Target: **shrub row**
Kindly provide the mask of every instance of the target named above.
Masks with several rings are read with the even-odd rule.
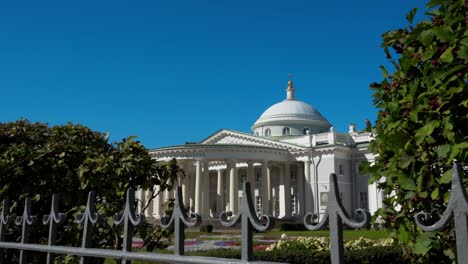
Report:
[[[286,251],[278,250],[276,251],[256,251],[255,256],[256,260],[262,261],[281,262],[293,264],[321,264],[330,263],[330,251],[323,251],[319,252],[308,250],[288,250]],[[373,247],[359,250],[345,251],[345,263],[369,264],[374,263],[396,264],[409,263],[403,258],[401,249],[399,247],[391,246],[385,246],[383,247]],[[214,250],[210,251],[194,252],[193,255],[223,258],[233,258],[240,259],[241,255],[240,250]]]
[[[200,232],[205,233],[212,233],[213,229],[213,225],[209,224],[205,225],[200,225]]]
[[[284,231],[303,231],[307,230],[304,225],[305,224],[299,223],[282,223],[279,228],[279,230]]]

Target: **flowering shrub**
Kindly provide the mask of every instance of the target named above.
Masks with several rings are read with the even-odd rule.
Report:
[[[266,251],[285,250],[303,250],[324,251],[329,250],[330,244],[328,238],[324,237],[299,237],[294,240],[279,241],[273,244],[266,248]],[[392,238],[374,240],[361,237],[357,239],[349,241],[344,244],[344,248],[347,250],[365,249],[365,248],[381,246],[390,246],[394,243]]]
[[[371,247],[382,246],[390,246],[394,244],[393,238],[389,238],[376,240],[369,239],[362,237],[357,238],[359,239],[349,241],[344,244],[344,248],[347,250],[363,249]]]
[[[328,238],[324,237],[299,237],[294,240],[281,240],[273,244],[266,248],[266,251],[283,250],[288,250],[292,249],[297,250],[303,250],[308,249],[306,250],[323,251],[329,249],[329,243]]]

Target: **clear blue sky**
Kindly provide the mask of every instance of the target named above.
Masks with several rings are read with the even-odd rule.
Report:
[[[297,97],[317,108],[334,126],[337,131],[346,132],[349,123],[354,122],[362,129],[366,118],[374,122],[377,110],[373,107],[369,83],[382,80],[379,65],[387,63],[380,45],[382,32],[406,25],[405,14],[415,6],[420,6],[419,16],[423,13],[424,1],[388,0],[345,1],[341,0],[317,1],[243,1],[207,0],[185,1],[43,1],[0,1],[0,122],[14,121],[21,118],[53,124],[79,123],[103,132],[109,131],[113,141],[135,134],[148,148],[182,144],[188,141],[199,141],[222,128],[250,132],[250,127],[267,107],[284,99],[289,73],[293,73]]]

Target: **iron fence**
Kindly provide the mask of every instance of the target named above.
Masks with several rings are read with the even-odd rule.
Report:
[[[86,264],[90,257],[117,259],[126,264],[130,264],[132,260],[169,263],[275,263],[269,262],[255,261],[253,251],[253,230],[266,231],[274,227],[274,217],[264,215],[257,218],[253,201],[249,182],[245,182],[243,186],[243,193],[245,197],[236,216],[229,212],[222,212],[220,216],[221,225],[228,227],[241,223],[242,240],[241,245],[241,259],[227,259],[184,255],[185,228],[199,226],[202,222],[199,214],[187,212],[183,204],[183,200],[181,188],[177,186],[173,212],[171,216],[166,216],[161,219],[161,227],[166,228],[174,228],[174,255],[148,252],[132,252],[132,235],[135,227],[144,223],[145,219],[143,215],[137,214],[134,206],[135,196],[133,189],[126,192],[126,200],[123,212],[115,215],[112,222],[116,225],[123,225],[123,245],[121,250],[91,248],[91,238],[94,226],[102,219],[102,215],[94,209],[96,204],[94,191],[89,193],[85,211],[77,216],[76,222],[83,226],[82,242],[81,247],[62,246],[56,245],[57,229],[65,220],[65,215],[59,212],[59,198],[54,194],[52,198],[50,214],[43,216],[41,223],[48,226],[48,244],[34,244],[28,243],[29,233],[29,227],[37,223],[37,217],[31,215],[31,199],[26,197],[23,214],[15,219],[15,224],[22,227],[21,242],[5,242],[5,233],[8,226],[12,221],[9,211],[9,200],[5,199],[2,204],[2,211],[0,215],[0,264],[7,263],[4,257],[5,249],[19,250],[19,264],[26,264],[28,251],[42,252],[47,253],[45,259],[47,264],[53,263],[54,255],[59,254],[80,256],[80,264]],[[370,216],[366,210],[357,209],[355,213],[363,215],[362,221],[358,222],[351,219],[343,206],[339,197],[339,189],[335,173],[331,174],[329,198],[327,208],[323,217],[319,223],[312,223],[318,215],[311,213],[307,213],[304,218],[304,224],[308,230],[318,230],[329,226],[331,247],[330,254],[331,263],[335,264],[344,263],[343,234],[343,222],[354,229],[369,226]],[[458,165],[454,163],[451,198],[446,211],[441,220],[432,226],[424,226],[421,222],[429,219],[428,213],[420,213],[416,215],[416,222],[423,230],[430,231],[442,229],[453,213],[456,227],[458,263],[468,263],[468,227],[467,223],[468,205],[466,193],[459,175]]]

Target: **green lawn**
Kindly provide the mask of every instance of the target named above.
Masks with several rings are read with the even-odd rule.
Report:
[[[329,237],[329,230],[311,231],[289,231],[271,230],[273,231],[258,233],[254,233],[254,236],[262,236],[268,239],[279,239],[282,234],[284,233],[291,237],[305,236],[306,237]],[[388,238],[386,231],[382,230],[343,230],[344,240],[351,240],[363,237],[372,239]],[[219,232],[208,233],[204,233],[192,231],[186,232],[186,238],[194,239],[209,240],[217,239],[218,240],[224,240],[221,238],[216,237],[225,234]],[[241,235],[240,231],[236,232],[231,232],[225,233],[228,235]],[[200,238],[201,235],[205,236],[207,237]],[[232,238],[224,238],[227,239],[232,240]]]
[[[255,233],[254,236],[261,236],[267,239],[279,239],[282,234],[285,233],[290,237],[306,236],[309,237],[329,237],[329,230],[313,231],[284,231],[274,230],[272,231],[259,233]],[[361,237],[372,239],[380,239],[388,237],[386,231],[382,230],[344,230],[343,235],[345,240],[352,240]],[[186,234],[186,239],[213,240],[221,240],[225,239],[232,240],[237,240],[232,238],[220,238],[216,236],[225,235],[240,235],[240,231],[235,232],[231,231],[224,233],[219,232],[207,233],[203,233],[195,231],[187,231]],[[148,262],[132,261],[133,264],[144,264],[155,263],[153,262]],[[104,264],[115,264],[114,260],[107,259]],[[161,250],[157,253],[173,254],[166,250]],[[191,255],[188,252],[187,255]]]

